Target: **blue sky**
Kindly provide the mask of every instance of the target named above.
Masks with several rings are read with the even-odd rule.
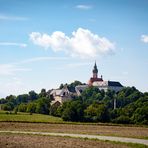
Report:
[[[62,83],[70,83],[77,80],[87,83],[92,74],[92,70],[95,60],[97,61],[99,75],[103,75],[104,80],[120,81],[125,86],[134,86],[141,91],[148,91],[148,26],[148,0],[82,0],[76,0],[74,1],[66,0],[0,0],[0,98],[10,94],[19,94],[26,93],[31,90],[34,90],[38,92],[43,88],[49,89],[58,87]]]

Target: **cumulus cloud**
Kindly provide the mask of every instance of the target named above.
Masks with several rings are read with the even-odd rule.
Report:
[[[145,43],[148,43],[148,35],[141,35],[141,41]]]
[[[23,43],[9,42],[0,42],[0,46],[16,46],[23,47],[23,48],[27,47],[27,44]]]
[[[90,5],[86,5],[82,4],[84,5],[80,4],[82,5],[77,5],[76,8],[83,10],[87,10],[92,9],[92,6]]]
[[[72,36],[70,37],[66,36],[65,33],[64,33],[60,31],[56,31],[54,32],[50,35],[43,33],[45,34],[42,34],[38,32],[32,32],[30,35],[30,39],[33,43],[42,47],[46,49],[50,48],[51,49],[55,52],[62,51],[72,56],[87,57],[94,57],[99,55],[111,53],[115,48],[115,47],[114,43],[113,43],[105,37],[100,37],[99,35],[95,34],[93,34],[90,30],[81,28],[78,28],[76,31],[72,32]]]

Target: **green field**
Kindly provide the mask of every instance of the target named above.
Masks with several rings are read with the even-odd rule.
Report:
[[[13,112],[11,113],[4,111],[0,111],[0,121],[11,122],[32,122],[37,123],[35,122],[44,123],[63,123],[64,121],[60,118],[47,115],[39,114],[34,114],[30,115],[29,113],[20,113],[14,114]]]
[[[91,125],[112,126],[120,126],[127,127],[125,126],[130,127],[128,126],[133,127],[145,127],[147,128],[148,126],[146,125],[139,125],[121,124],[109,123],[93,122],[77,122],[63,121],[63,119],[59,117],[51,116],[50,115],[38,114],[34,113],[30,115],[30,113],[27,113],[19,112],[16,114],[13,112],[6,111],[0,110],[0,122],[21,122],[38,123],[57,123],[61,124],[59,123],[70,124],[76,124]]]
[[[45,132],[62,133],[79,134],[98,135],[110,136],[123,137],[146,139],[148,138],[148,128],[143,126],[123,125],[118,125],[112,124],[106,123],[108,124],[102,123],[89,123],[71,122],[67,122],[62,120],[61,118],[55,117],[48,115],[38,114],[34,114],[30,115],[29,113],[21,113],[19,112],[16,114],[12,112],[11,113],[6,111],[0,111],[0,130],[3,131],[24,131],[41,132]]]

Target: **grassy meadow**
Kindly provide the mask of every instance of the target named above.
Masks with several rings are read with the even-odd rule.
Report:
[[[60,123],[65,122],[60,118],[47,115],[39,114],[31,114],[31,115],[28,113],[19,113],[19,112],[16,114],[12,112],[4,111],[0,111],[0,122],[4,121],[5,122],[29,122],[38,123],[36,122],[41,123]]]

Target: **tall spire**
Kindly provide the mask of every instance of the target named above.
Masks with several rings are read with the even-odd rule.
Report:
[[[93,73],[98,73],[97,64],[96,66],[96,62],[95,60],[94,70],[93,68]]]
[[[93,78],[97,78],[98,76],[98,68],[97,70],[96,60],[95,63],[93,70]]]
[[[94,82],[100,82],[101,81],[102,83],[103,79],[102,74],[100,79],[99,77],[98,79],[98,71],[96,62],[96,60],[92,71],[93,73],[93,77],[90,78],[89,82],[89,86],[92,86]]]

